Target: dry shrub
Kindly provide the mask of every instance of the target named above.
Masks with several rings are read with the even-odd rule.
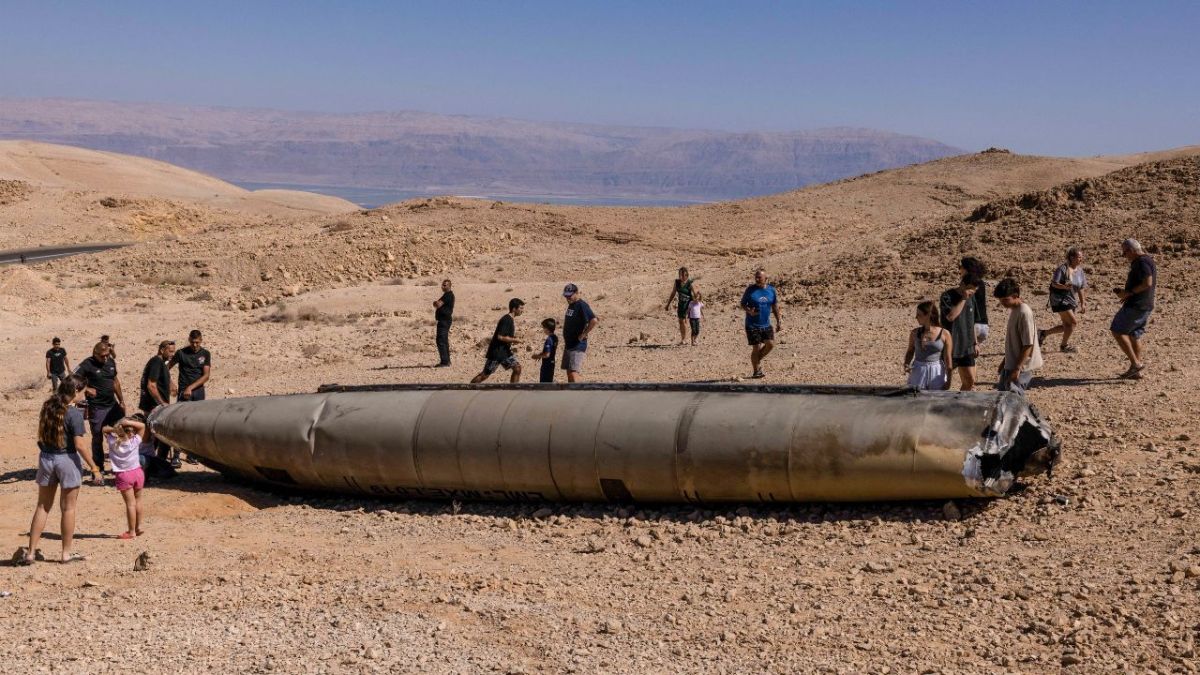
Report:
[[[306,358],[314,358],[319,354],[321,349],[320,344],[315,342],[313,343],[307,343],[301,346],[301,354]]]
[[[326,233],[332,233],[345,232],[354,229],[355,226],[347,220],[338,220],[326,227]]]
[[[202,290],[188,297],[187,300],[192,301],[209,301],[213,300],[213,294],[208,290]]]

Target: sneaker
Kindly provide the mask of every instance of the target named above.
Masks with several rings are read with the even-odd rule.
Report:
[[[178,455],[177,454],[171,458],[170,464],[172,468],[177,469],[181,468],[182,464]]]
[[[756,379],[764,378],[766,376],[765,375],[761,369],[760,370],[753,371],[755,372],[751,375],[751,378]]]
[[[1065,345],[1065,344],[1060,347],[1060,352],[1065,353],[1078,353],[1078,349],[1072,345]]]

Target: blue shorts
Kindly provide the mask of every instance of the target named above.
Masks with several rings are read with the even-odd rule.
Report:
[[[1134,338],[1139,338],[1145,333],[1152,310],[1144,310],[1126,306],[1121,308],[1114,317],[1111,326],[1111,331],[1117,334],[1128,335]]]

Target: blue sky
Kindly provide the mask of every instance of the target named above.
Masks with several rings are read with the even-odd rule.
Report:
[[[1200,2],[821,2],[412,2],[253,2],[63,2],[4,0],[0,34],[0,96],[90,98],[345,112],[401,109],[547,120],[746,130],[788,130],[847,125],[878,128],[926,136],[969,149],[998,145],[1022,152],[1069,155],[1129,152],[1200,143]]]

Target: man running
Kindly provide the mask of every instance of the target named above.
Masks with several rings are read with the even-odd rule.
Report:
[[[1004,358],[998,369],[998,381],[995,389],[1002,391],[1009,391],[1023,395],[1028,391],[1033,374],[1042,367],[1043,362],[1036,325],[1032,310],[1020,297],[1020,287],[1013,278],[1005,278],[996,285],[993,293],[1002,306],[1010,310],[1010,315],[1007,326],[1004,350]]]
[[[510,383],[519,383],[522,369],[520,364],[512,351],[512,345],[521,342],[515,335],[515,318],[523,313],[524,302],[518,298],[511,298],[508,305],[509,311],[499,319],[488,347],[484,366],[482,371],[471,380],[472,385],[484,382],[500,367],[511,371]]]
[[[165,340],[159,344],[157,353],[149,359],[144,368],[141,378],[139,407],[147,417],[154,408],[169,404],[171,388],[169,364],[176,351],[175,341]],[[170,459],[170,445],[156,439],[155,444],[157,457],[164,460]]]
[[[52,338],[52,347],[46,353],[46,369],[47,377],[51,383],[51,390],[52,394],[56,392],[61,381],[66,377],[70,370],[70,365],[66,350],[61,345],[61,341],[59,337]]]
[[[1126,379],[1142,379],[1145,366],[1142,356],[1141,338],[1145,333],[1154,305],[1157,277],[1156,266],[1152,257],[1144,252],[1142,245],[1136,240],[1131,238],[1123,241],[1121,245],[1122,256],[1131,263],[1124,288],[1115,288],[1114,292],[1122,302],[1122,306],[1114,317],[1110,328],[1114,338],[1130,363],[1130,367],[1120,377]]]
[[[688,338],[689,317],[687,312],[694,295],[694,281],[689,278],[689,273],[687,267],[680,267],[670,295],[667,301],[665,308],[669,311],[672,301],[677,299],[677,316],[679,323],[680,345],[684,345]]]
[[[434,301],[436,326],[436,343],[439,355],[439,362],[436,367],[448,367],[451,363],[450,356],[449,333],[453,320],[453,314],[455,299],[451,280],[446,279],[441,283],[442,294],[438,300]]]
[[[740,304],[745,312],[745,330],[748,342],[751,347],[752,378],[763,378],[764,374],[761,367],[761,360],[773,350],[776,333],[782,332],[781,319],[775,288],[768,284],[768,277],[764,268],[759,268],[754,274],[754,283],[748,286],[744,292]],[[775,329],[771,324],[772,313],[775,319]]]
[[[976,293],[983,281],[969,272],[962,275],[959,286],[947,290],[941,295],[939,306],[943,327],[949,327],[953,341],[952,364],[959,374],[961,391],[969,391],[973,389],[976,381],[976,363],[978,355],[978,337],[975,329],[977,316]]]
[[[205,400],[205,385],[210,376],[212,358],[208,350],[202,347],[203,340],[201,330],[192,330],[189,334],[189,345],[182,349],[178,350],[168,362],[169,366],[179,365],[178,384],[178,401],[200,401]]]
[[[124,417],[125,413],[125,405],[115,359],[111,358],[111,348],[108,343],[98,342],[94,347],[92,356],[82,361],[77,368],[77,373],[85,379],[85,394],[88,398],[88,416],[92,439],[92,459],[96,466],[102,470],[104,466],[104,448],[102,428]]]
[[[588,344],[587,339],[598,323],[598,318],[587,303],[580,297],[578,285],[570,283],[564,287],[563,294],[567,304],[563,326],[563,341],[564,349],[562,363],[562,369],[567,371],[567,383],[578,382]]]

